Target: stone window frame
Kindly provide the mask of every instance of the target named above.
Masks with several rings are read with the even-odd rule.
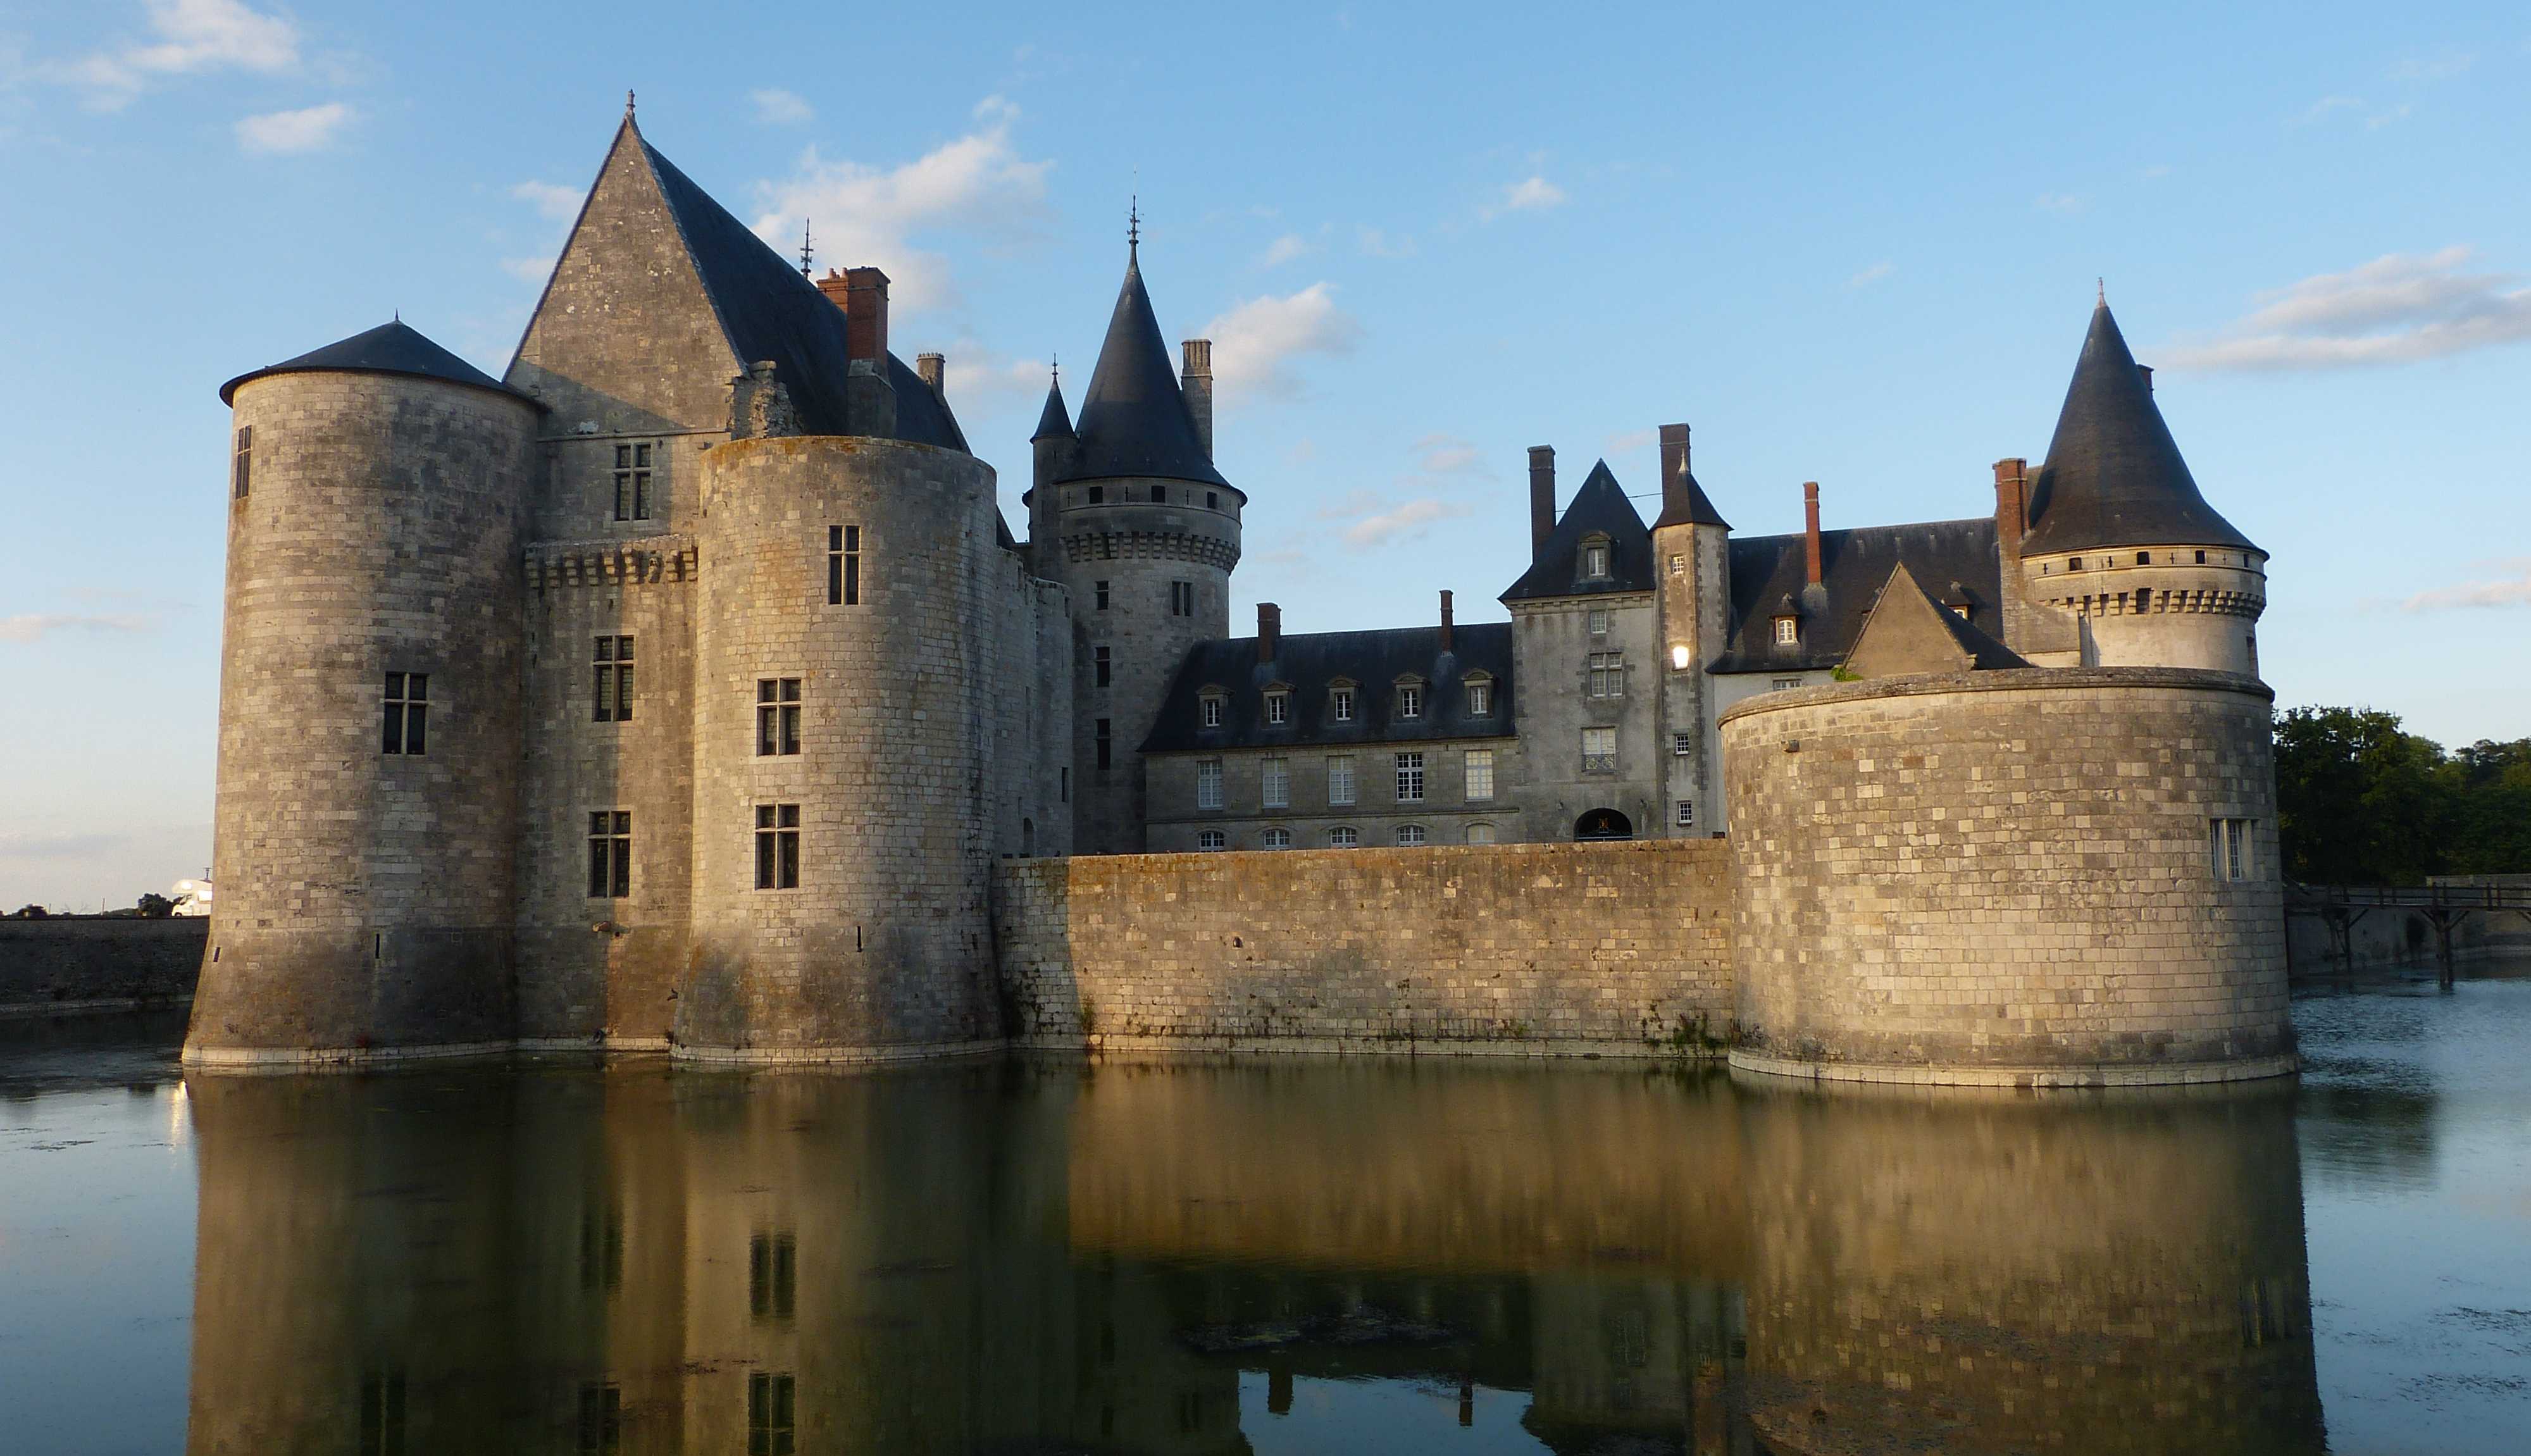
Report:
[[[791,1372],[759,1372],[748,1375],[748,1448],[751,1453],[790,1452],[796,1449],[796,1375]]]
[[[783,892],[799,889],[802,854],[800,845],[801,806],[796,803],[761,802],[755,805],[755,888],[759,891]]]
[[[1771,691],[1788,691],[1797,690],[1803,686],[1802,678],[1796,677],[1778,677],[1771,680]]]
[[[1790,614],[1778,614],[1773,619],[1772,644],[1779,646],[1798,646],[1800,642],[1799,618]]]
[[[1359,685],[1348,678],[1338,678],[1330,681],[1328,688],[1329,721],[1342,723],[1357,721],[1359,714]]]
[[[252,478],[253,425],[239,425],[235,432],[232,478],[233,500],[244,500],[251,496]]]
[[[1495,825],[1490,821],[1474,821],[1466,826],[1464,838],[1466,843],[1473,845],[1490,845],[1497,842],[1495,838]]]
[[[1266,686],[1263,691],[1263,723],[1268,727],[1282,727],[1290,725],[1292,689],[1289,684],[1278,682]]]
[[[1222,759],[1215,757],[1196,760],[1195,807],[1200,811],[1220,811],[1225,807],[1226,797],[1224,790],[1224,764]]]
[[[630,898],[632,816],[630,810],[604,810],[589,812],[588,864],[588,899],[613,899]]]
[[[1421,804],[1426,802],[1428,779],[1426,756],[1423,751],[1398,751],[1393,756],[1393,762],[1395,802],[1399,804]]]
[[[1104,503],[1104,487],[1100,485],[1091,485],[1086,487],[1085,498],[1085,503],[1091,505],[1098,505]]]
[[[1473,748],[1463,751],[1463,799],[1469,803],[1488,803],[1495,799],[1494,754],[1492,748]]]
[[[634,655],[635,640],[631,634],[602,634],[594,637],[592,654],[592,722],[629,722],[633,717]]]
[[[1577,582],[1611,581],[1613,565],[1613,540],[1606,532],[1594,532],[1584,536],[1578,544],[1576,563]]]
[[[1685,575],[1686,557],[1685,553],[1671,553],[1668,558],[1668,574],[1674,577]]]
[[[1192,580],[1176,579],[1168,583],[1170,589],[1169,616],[1190,619],[1195,615],[1196,605],[1195,584]]]
[[[2256,819],[2233,816],[2210,817],[2210,868],[2219,883],[2240,883],[2258,878],[2255,856]]]
[[[1619,771],[1616,728],[1608,725],[1587,725],[1580,728],[1581,771],[1585,774],[1615,774]]]
[[[1350,755],[1329,756],[1326,761],[1327,778],[1326,785],[1327,804],[1331,808],[1353,807],[1359,803],[1359,786],[1354,756]]]
[[[1287,827],[1271,826],[1263,830],[1261,834],[1261,847],[1267,850],[1286,850],[1292,847],[1291,831]]]
[[[1095,687],[1107,688],[1111,686],[1112,672],[1112,650],[1108,644],[1098,644],[1094,649]]]
[[[1217,829],[1206,829],[1198,832],[1196,848],[1200,852],[1217,852],[1226,851],[1228,847],[1226,831]]]
[[[1694,801],[1690,799],[1675,800],[1674,827],[1685,829],[1695,828]]]
[[[789,1320],[796,1316],[797,1258],[796,1234],[790,1230],[754,1232],[750,1241],[750,1313],[753,1319],[762,1321]]]
[[[1480,670],[1463,675],[1462,682],[1466,716],[1473,718],[1492,717],[1492,702],[1495,680],[1490,673]]]
[[[1412,674],[1398,677],[1393,684],[1393,704],[1395,717],[1401,721],[1419,721],[1423,718],[1426,694],[1429,684],[1424,678]]]
[[[827,604],[831,606],[857,606],[862,604],[862,567],[864,540],[862,527],[852,524],[830,524],[828,528],[827,558]]]
[[[1688,733],[1672,733],[1672,756],[1691,756],[1693,753],[1693,736]]]
[[[1586,696],[1595,699],[1621,699],[1625,697],[1626,669],[1623,651],[1594,651],[1587,654],[1586,667]]]
[[[1201,728],[1215,729],[1225,727],[1227,722],[1229,698],[1226,690],[1213,686],[1207,686],[1199,692],[1199,724]]]
[[[803,753],[804,678],[795,676],[758,678],[755,704],[755,757],[798,756]]]
[[[1095,720],[1095,767],[1099,770],[1112,769],[1112,718],[1100,717]]]
[[[658,497],[656,487],[668,452],[665,440],[618,440],[613,443],[614,462],[610,476],[613,487],[613,522],[626,524],[653,521]]]
[[[426,754],[429,705],[428,679],[432,674],[389,671],[383,674],[381,753],[388,756],[421,756]]]
[[[1260,775],[1261,807],[1268,810],[1290,808],[1290,779],[1288,758],[1278,755],[1260,758]]]
[[[1608,635],[1612,627],[1612,611],[1605,607],[1591,607],[1586,610],[1586,627],[1589,635],[1595,638],[1603,638]]]
[[[1352,825],[1337,825],[1329,827],[1328,834],[1330,848],[1358,848],[1360,842],[1358,829]]]
[[[1110,609],[1110,582],[1102,579],[1094,582],[1096,610],[1106,611]]]
[[[1430,843],[1429,835],[1424,825],[1416,823],[1398,824],[1394,831],[1393,841],[1396,847],[1425,847]]]

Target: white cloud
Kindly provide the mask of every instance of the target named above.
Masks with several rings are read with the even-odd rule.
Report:
[[[121,108],[158,78],[234,69],[268,75],[289,72],[298,67],[300,36],[296,27],[286,18],[259,13],[238,0],[147,0],[151,39],[94,53],[53,68],[57,78],[87,90],[90,105],[108,110]]]
[[[758,88],[749,93],[759,124],[777,126],[805,125],[814,119],[815,111],[806,99],[789,90],[777,88]]]
[[[2531,289],[2517,273],[2464,271],[2473,252],[2464,246],[2421,255],[2389,254],[2344,272],[2317,275],[2259,296],[2254,310],[2199,343],[2184,343],[2167,357],[2170,367],[2206,370],[2273,370],[2345,367],[2410,363],[2531,339]]]
[[[554,255],[515,257],[501,259],[500,265],[504,271],[527,283],[541,285],[550,276],[557,260]]]
[[[2509,579],[2470,582],[2455,587],[2430,590],[2413,595],[2401,603],[2403,609],[2410,612],[2488,607],[2531,606],[2531,557],[2494,563],[2499,570],[2513,573]]]
[[[242,149],[251,154],[298,154],[317,150],[329,145],[356,113],[343,102],[331,102],[312,107],[247,117],[235,123],[235,134]]]
[[[2406,83],[2421,83],[2445,80],[2466,73],[2474,64],[2476,55],[2463,51],[2448,49],[2425,55],[2407,57],[2399,62],[2390,73],[2391,80]]]
[[[1417,469],[1427,476],[1464,475],[1490,475],[1477,446],[1462,437],[1436,432],[1422,436],[1413,447],[1418,456]]]
[[[2080,195],[2048,193],[2040,195],[2035,200],[2034,206],[2039,210],[2067,215],[2082,212],[2088,205],[2088,199]]]
[[[1266,296],[1246,301],[1210,321],[1204,336],[1213,340],[1216,386],[1225,404],[1259,396],[1289,397],[1299,393],[1301,383],[1292,366],[1304,355],[1338,355],[1350,352],[1361,333],[1359,322],[1334,304],[1331,285],[1322,281],[1282,297]]]
[[[1465,503],[1427,497],[1408,501],[1391,510],[1360,520],[1344,531],[1342,537],[1349,546],[1360,549],[1420,537],[1437,521],[1470,515],[1472,507]]]
[[[568,220],[576,216],[582,206],[584,194],[576,188],[532,180],[515,185],[509,190],[512,197],[530,202],[543,217],[556,220]]]
[[[1534,174],[1520,182],[1506,186],[1497,205],[1484,210],[1484,215],[1490,217],[1511,211],[1544,209],[1558,206],[1568,199],[1564,191],[1541,175]]]
[[[1310,251],[1310,245],[1297,234],[1286,234],[1274,240],[1260,259],[1260,266],[1269,268],[1274,267],[1302,256]]]
[[[1893,275],[1896,270],[1893,262],[1883,260],[1874,263],[1850,276],[1846,285],[1852,289],[1860,289]]]
[[[767,206],[755,223],[757,233],[779,248],[793,248],[804,219],[815,225],[820,256],[833,266],[877,265],[891,275],[891,307],[904,313],[944,306],[955,297],[947,258],[919,245],[916,239],[942,230],[958,230],[1008,243],[1025,236],[1041,206],[1050,161],[1024,159],[1009,135],[1019,108],[994,95],[976,106],[976,129],[912,161],[885,171],[860,162],[824,160],[811,147],[792,179],[759,184]]]
[[[1603,448],[1607,455],[1620,455],[1654,448],[1658,442],[1658,432],[1654,429],[1646,428],[1611,433],[1603,437]]]
[[[2293,120],[2296,126],[2311,126],[2323,123],[2341,112],[2360,113],[2364,118],[2364,127],[2368,130],[2377,130],[2404,119],[2411,114],[2411,106],[2404,103],[2377,109],[2366,98],[2341,94],[2333,94],[2320,99]]]
[[[1365,255],[1390,259],[1412,257],[1419,252],[1416,242],[1411,236],[1401,235],[1393,238],[1380,229],[1366,226],[1358,231],[1358,250]]]
[[[70,632],[139,632],[151,630],[156,620],[148,614],[101,614],[25,613],[0,618],[0,642],[34,643],[52,634]]]

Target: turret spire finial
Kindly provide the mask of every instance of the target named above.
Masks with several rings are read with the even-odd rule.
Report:
[[[802,246],[800,257],[800,268],[804,277],[812,276],[814,255],[810,220],[804,217]]]
[[[2105,277],[2096,279],[2096,305],[2100,307],[2106,307],[2106,294]]]
[[[1138,254],[1139,233],[1139,199],[1136,192],[1129,202],[1129,254]]]
[[[625,117],[628,121],[633,119],[635,114],[635,91],[628,87]]]
[[[1059,387],[1059,354],[1050,354],[1050,379],[1053,384]]]

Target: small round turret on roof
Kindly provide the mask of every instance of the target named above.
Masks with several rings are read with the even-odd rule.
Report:
[[[487,375],[398,319],[295,358],[233,378],[220,387],[219,400],[228,406],[239,387],[255,380],[280,374],[310,372],[347,372],[390,374],[435,379],[498,393],[537,405],[538,401]]]

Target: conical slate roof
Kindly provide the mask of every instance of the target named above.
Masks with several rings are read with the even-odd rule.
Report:
[[[1656,584],[1650,532],[1603,460],[1598,461],[1537,554],[1532,567],[1497,599],[1504,601],[1652,590]],[[1580,577],[1580,547],[1585,537],[1597,533],[1607,537],[1611,548],[1607,578],[1585,580]]]
[[[2030,523],[2019,549],[2024,557],[2125,545],[2219,545],[2257,549],[2204,500],[2105,301],[2097,307],[2046,460],[2034,483]]]
[[[1683,471],[1684,494],[1665,487],[1663,512],[1654,524],[1655,529],[1685,525],[1716,526],[1728,530],[1729,526],[1690,473]]]
[[[221,386],[218,396],[224,405],[231,403],[235,391],[247,382],[283,373],[327,371],[380,373],[438,379],[525,399],[529,398],[471,365],[398,319],[284,362],[232,379]]]
[[[1075,433],[1057,379],[1051,381],[1040,421],[1031,438],[1032,443],[1042,439],[1072,437]]]
[[[1162,477],[1227,486],[1198,439],[1139,269],[1138,250],[1129,250],[1129,265],[1076,426],[1081,448],[1060,479],[1071,480],[1133,476]]]

